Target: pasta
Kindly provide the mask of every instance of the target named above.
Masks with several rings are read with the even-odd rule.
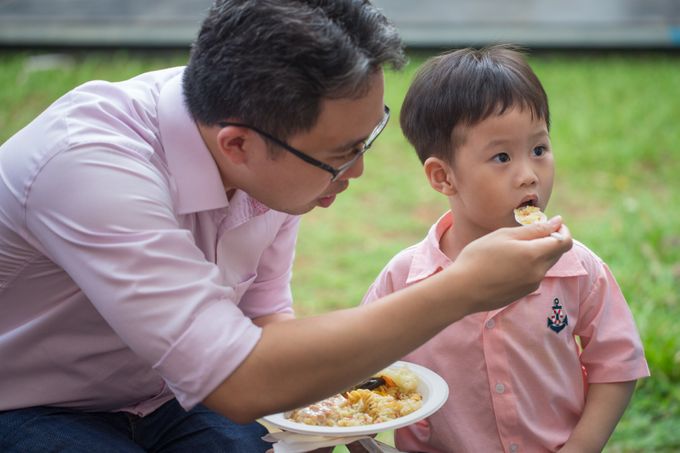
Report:
[[[547,221],[547,217],[538,207],[531,205],[526,205],[528,206],[523,206],[514,210],[515,220],[522,225],[527,225],[535,223],[543,222]]]
[[[388,421],[409,414],[420,408],[422,404],[422,396],[417,390],[418,380],[414,373],[405,366],[387,368],[375,376],[382,379],[385,383],[371,390],[364,388],[356,388],[286,414],[287,418],[303,424],[322,426],[351,426],[366,425]]]

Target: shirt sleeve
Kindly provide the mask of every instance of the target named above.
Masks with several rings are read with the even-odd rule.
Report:
[[[382,297],[386,295],[391,293],[390,287],[391,287],[387,274],[388,274],[385,268],[378,276],[374,282],[370,285],[363,298],[360,305],[369,304]]]
[[[170,185],[166,176],[137,153],[126,153],[122,147],[110,148],[103,144],[99,147],[76,147],[58,154],[45,164],[27,190],[25,214],[28,237],[35,247],[65,270],[119,337],[162,376],[184,407],[189,408],[201,401],[238,367],[259,340],[261,331],[237,308],[234,288],[221,286],[217,267],[205,259],[189,231],[180,227],[174,211]]]
[[[587,372],[589,383],[623,382],[649,376],[649,370],[644,354],[642,343],[635,324],[634,318],[614,277],[605,263],[595,256],[591,255],[583,261],[588,273],[589,283],[584,286],[579,319],[574,333],[580,337],[582,348],[581,361]]]
[[[413,256],[413,247],[401,251],[390,260],[370,286],[364,296],[361,303],[362,305],[371,303],[379,299],[406,287],[411,263]]]
[[[240,303],[245,314],[252,319],[262,316],[277,313],[293,314],[292,303],[292,293],[290,285],[292,276],[292,270],[295,253],[295,247],[300,218],[299,216],[288,216],[270,245],[264,251],[259,262],[256,279],[243,296]]]

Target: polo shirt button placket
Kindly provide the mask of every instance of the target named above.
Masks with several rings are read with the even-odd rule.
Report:
[[[488,329],[493,329],[495,326],[495,321],[492,319],[491,319],[486,322],[485,327]]]
[[[505,392],[505,388],[504,384],[500,383],[497,383],[495,387],[495,389],[498,394],[502,394]]]
[[[517,444],[513,443],[509,445],[509,447],[511,453],[515,453],[519,452],[519,446]]]

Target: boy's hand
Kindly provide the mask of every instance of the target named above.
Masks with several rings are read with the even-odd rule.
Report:
[[[462,250],[454,263],[455,273],[462,273],[464,277],[480,283],[473,286],[475,293],[466,295],[475,303],[470,312],[488,311],[502,307],[534,291],[539,285],[545,274],[573,244],[569,230],[562,222],[561,217],[556,217],[547,222],[518,227],[500,229],[472,242]]]

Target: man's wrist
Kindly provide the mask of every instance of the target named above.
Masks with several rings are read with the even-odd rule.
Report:
[[[431,285],[427,288],[428,292],[428,298],[432,299],[431,304],[437,307],[441,307],[441,311],[447,319],[445,324],[449,324],[478,311],[478,297],[480,293],[479,289],[475,283],[477,279],[462,267],[454,262],[443,271],[431,278]]]

